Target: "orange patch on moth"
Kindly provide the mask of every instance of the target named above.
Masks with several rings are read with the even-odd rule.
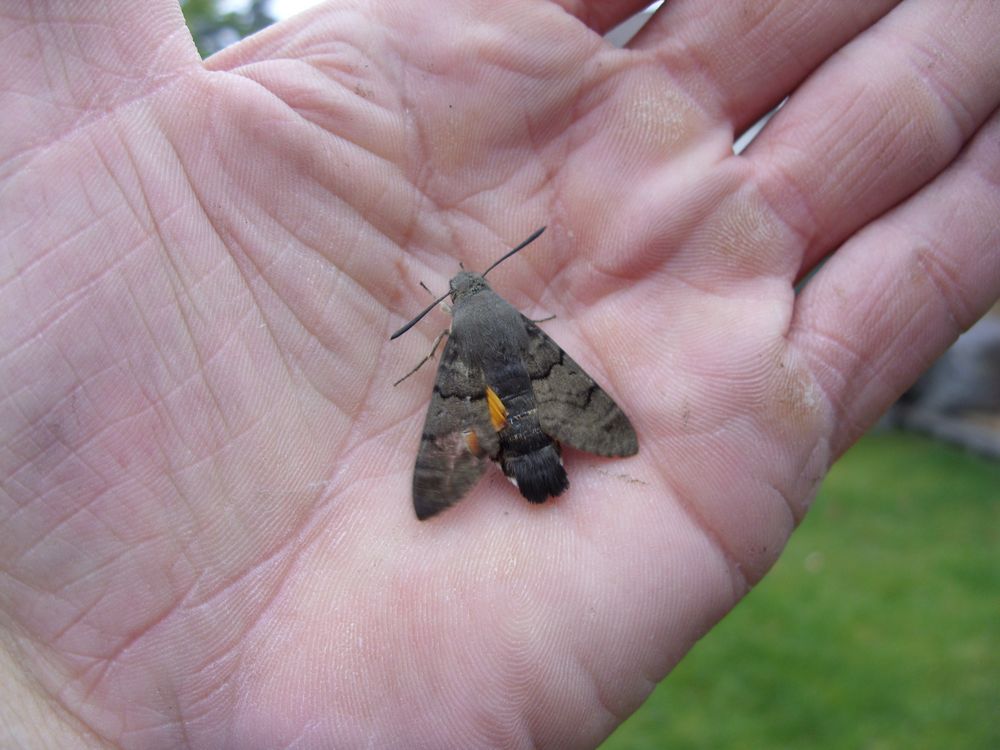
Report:
[[[468,430],[463,433],[467,447],[471,454],[478,456],[481,454],[481,448],[478,437],[474,430]]]
[[[490,418],[494,428],[498,432],[507,425],[508,411],[497,394],[487,385],[486,392],[486,396]]]

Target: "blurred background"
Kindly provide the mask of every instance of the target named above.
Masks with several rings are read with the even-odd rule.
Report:
[[[1000,748],[1000,304],[968,331],[831,471],[811,511],[771,573],[724,621],[703,639],[630,719],[602,745],[602,750],[747,747],[887,750],[897,748]],[[317,4],[320,0],[184,0],[181,5],[201,54],[205,57],[278,20]],[[613,44],[624,45],[647,19],[653,7],[606,35]],[[740,137],[735,150],[740,152],[766,122],[767,117]]]

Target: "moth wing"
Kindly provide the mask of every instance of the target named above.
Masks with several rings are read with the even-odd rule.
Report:
[[[490,420],[486,398],[485,382],[481,372],[470,369],[458,355],[458,343],[450,336],[440,360],[432,395],[425,421],[413,477],[413,501],[417,517],[422,521],[452,505],[474,486],[486,469],[489,459],[497,454],[499,447],[498,438]]]
[[[544,431],[557,440],[580,450],[602,456],[629,456],[638,453],[637,436],[628,418],[606,392],[570,357],[546,334],[529,319],[522,316],[528,335],[528,345],[525,355],[525,361],[537,403],[540,423]]]

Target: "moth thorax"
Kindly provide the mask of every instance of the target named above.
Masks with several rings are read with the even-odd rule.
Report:
[[[463,298],[470,296],[488,286],[481,275],[467,271],[463,271],[452,278],[449,285],[451,298],[454,303],[458,302]]]

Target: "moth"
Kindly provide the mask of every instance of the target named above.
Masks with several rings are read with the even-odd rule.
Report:
[[[529,502],[540,503],[565,491],[570,484],[561,459],[561,442],[588,453],[611,457],[633,456],[638,451],[637,436],[628,418],[602,388],[541,329],[492,290],[485,281],[485,274],[541,236],[544,226],[479,274],[463,270],[450,280],[448,291],[389,338],[399,338],[449,295],[452,302],[452,326],[438,337],[430,354],[396,384],[414,372],[433,355],[443,336],[447,335],[421,437],[413,477],[413,503],[418,520],[427,519],[459,501],[481,477],[492,459]]]

